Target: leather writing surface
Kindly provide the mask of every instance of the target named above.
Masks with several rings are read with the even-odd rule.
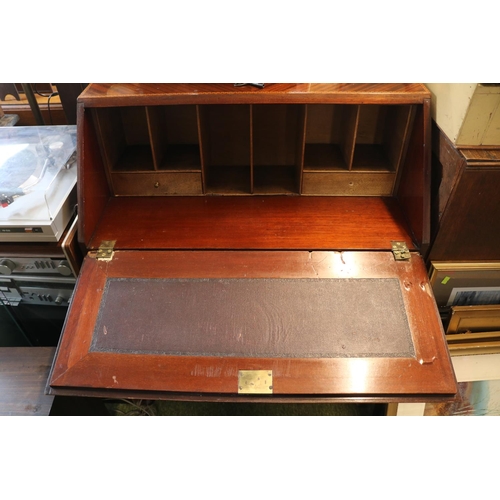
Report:
[[[415,353],[398,280],[394,278],[339,279],[153,279],[107,278],[92,340],[91,351],[124,353],[217,356],[292,357],[311,358],[322,357],[414,357]]]

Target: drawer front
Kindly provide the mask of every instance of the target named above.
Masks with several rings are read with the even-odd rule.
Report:
[[[184,195],[198,195],[202,194],[202,181],[200,172],[159,172],[137,173],[120,173],[112,173],[112,181],[115,195],[132,196],[140,195],[145,196]]]
[[[388,196],[392,195],[396,174],[392,172],[380,172],[375,174],[371,172],[304,172],[303,177],[303,194],[311,194],[326,195],[333,192],[340,196]]]

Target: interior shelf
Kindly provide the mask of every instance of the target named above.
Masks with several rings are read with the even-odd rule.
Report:
[[[250,121],[250,106],[244,105],[233,105],[229,104],[220,106],[214,105],[199,106],[199,110],[202,150],[202,160],[205,178],[205,193],[210,194],[249,194],[251,190],[250,175],[251,154]]]
[[[148,107],[147,112],[150,140],[155,162],[155,170],[201,170],[200,141],[198,130],[198,115],[196,105],[180,105],[178,106]]]
[[[137,172],[150,171],[154,170],[153,156],[149,145],[130,145],[123,149],[123,151],[112,168],[112,171],[119,172]]]
[[[254,185],[253,194],[298,194],[299,190],[297,182],[297,174],[295,166],[254,166]]]
[[[153,157],[149,137],[146,112],[144,107],[131,107],[105,108],[96,109],[94,114],[100,133],[100,144],[108,171],[145,171],[154,169]]]
[[[348,166],[346,163],[339,145],[335,144],[306,144],[304,156],[304,171],[344,171],[348,170]]]
[[[353,171],[370,171],[374,172],[379,171],[384,171],[388,172],[394,170],[395,166],[391,164],[389,159],[385,151],[380,145],[364,144],[358,144],[355,149],[352,168]]]
[[[205,192],[208,194],[233,195],[250,194],[250,166],[218,166],[211,166],[209,172],[206,183],[206,188]]]
[[[341,104],[289,104],[190,104],[96,108],[94,112],[102,153],[115,196],[140,196],[145,190],[152,195],[186,194],[229,195],[295,194],[320,195],[389,196],[393,194],[411,133],[415,105]],[[130,177],[126,174],[170,172],[169,177]]]
[[[199,148],[199,145],[195,144],[176,144],[168,146],[166,149],[164,155],[163,162],[158,165],[158,170],[179,171],[201,171],[201,160]]]
[[[253,194],[298,194],[299,190],[301,166],[300,150],[303,127],[303,106],[293,105],[262,105],[252,105]]]

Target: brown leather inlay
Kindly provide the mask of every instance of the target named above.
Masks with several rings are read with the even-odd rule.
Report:
[[[181,355],[264,357],[414,357],[414,349],[398,280],[381,278],[363,279],[145,279],[115,278],[107,280],[93,336],[91,351],[126,353],[147,353]]]

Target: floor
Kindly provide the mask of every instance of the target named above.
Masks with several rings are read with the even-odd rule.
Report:
[[[50,416],[102,416],[106,415],[113,416],[382,416],[386,414],[387,404],[331,404],[289,403],[285,404],[269,403],[222,403],[200,402],[156,401],[132,400],[111,400],[91,398],[78,398],[55,396]]]

